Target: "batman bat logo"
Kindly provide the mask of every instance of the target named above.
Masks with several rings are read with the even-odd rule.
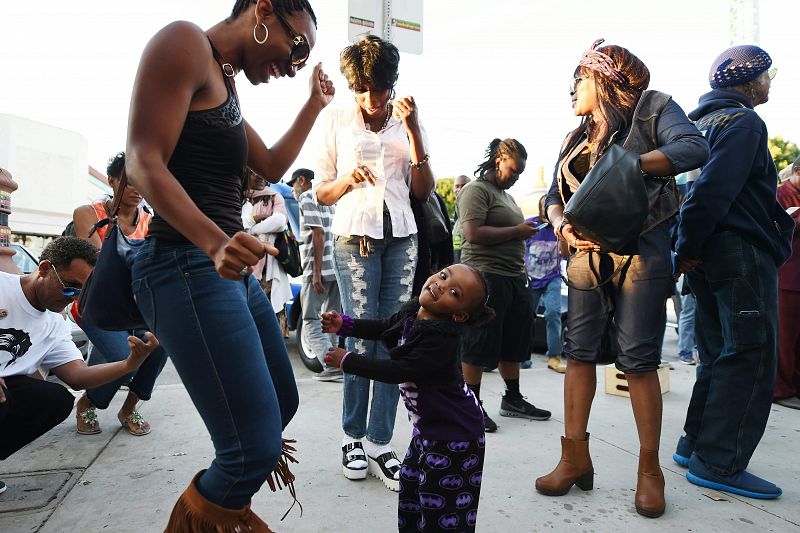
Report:
[[[458,489],[464,484],[462,477],[454,474],[443,477],[439,482],[439,486],[443,488],[453,490]]]
[[[473,526],[476,524],[477,514],[477,509],[472,509],[474,510],[470,510],[467,514],[467,523],[469,526]]]
[[[421,508],[420,503],[416,501],[412,500],[400,500],[398,504],[399,511],[414,512],[420,512]]]
[[[480,448],[484,448],[485,446],[486,441],[485,440],[485,436],[483,435],[478,438],[478,445]]]
[[[445,505],[445,499],[437,494],[431,493],[419,493],[419,501],[422,508],[433,509],[442,509]]]
[[[456,452],[464,451],[469,450],[470,442],[460,441],[452,441],[454,442],[449,442],[447,446],[451,451]]]
[[[458,526],[459,522],[459,517],[455,514],[449,514],[443,516],[439,518],[438,522],[439,526],[443,529],[454,529]]]
[[[470,493],[466,492],[462,492],[456,497],[455,502],[457,509],[463,509],[469,506],[473,502],[473,497]]]
[[[419,481],[420,472],[418,470],[402,465],[400,473],[401,477],[411,481]]]
[[[435,469],[445,469],[449,468],[451,464],[451,460],[446,456],[439,454],[434,453],[430,453],[426,455],[426,463],[431,467]]]
[[[474,454],[469,456],[466,460],[463,461],[462,466],[462,470],[467,471],[475,467],[479,464],[480,458]]]
[[[469,483],[473,486],[478,487],[481,485],[482,479],[482,472],[479,471],[472,474],[469,479]]]

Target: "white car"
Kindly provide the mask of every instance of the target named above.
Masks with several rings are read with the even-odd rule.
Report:
[[[38,266],[38,261],[32,253],[20,244],[13,243],[9,246],[17,252],[11,257],[21,272],[26,275],[34,271]],[[90,347],[90,343],[86,335],[67,313],[67,320],[71,327],[72,339],[85,359],[87,359]]]

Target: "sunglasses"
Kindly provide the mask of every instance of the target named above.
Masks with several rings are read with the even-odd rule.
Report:
[[[82,289],[74,287],[66,286],[63,281],[60,277],[54,265],[51,262],[51,266],[56,275],[57,278],[62,287],[61,291],[62,295],[69,297],[75,297],[80,295]]]
[[[310,47],[305,37],[296,32],[280,12],[274,10],[274,13],[278,19],[287,31],[293,43],[293,46],[290,55],[290,64],[297,70],[298,70],[304,67],[310,55]]]
[[[574,95],[577,90],[577,88],[581,81],[588,79],[589,76],[584,76],[580,77],[574,77],[571,82],[570,85],[569,89],[571,96],[573,93]]]

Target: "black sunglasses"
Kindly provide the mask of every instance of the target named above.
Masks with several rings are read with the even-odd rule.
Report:
[[[293,43],[293,47],[290,56],[290,63],[294,68],[298,70],[304,67],[310,55],[310,47],[305,37],[296,32],[280,12],[274,11],[275,15],[287,31]]]
[[[57,278],[62,287],[61,291],[62,295],[69,297],[75,297],[80,295],[82,289],[74,287],[66,286],[63,281],[60,277],[54,265],[51,262],[51,266],[56,275]]]

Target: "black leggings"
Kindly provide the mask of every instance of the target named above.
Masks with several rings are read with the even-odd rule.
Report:
[[[469,441],[433,441],[416,434],[412,439],[401,468],[398,510],[398,532],[438,532],[446,530],[455,530],[461,532],[474,532],[479,501],[485,446],[485,436]]]
[[[66,419],[72,411],[74,398],[64,386],[24,376],[3,377],[6,385],[4,391],[7,400],[0,404],[0,460],[4,460],[27,444],[35,440]]]

